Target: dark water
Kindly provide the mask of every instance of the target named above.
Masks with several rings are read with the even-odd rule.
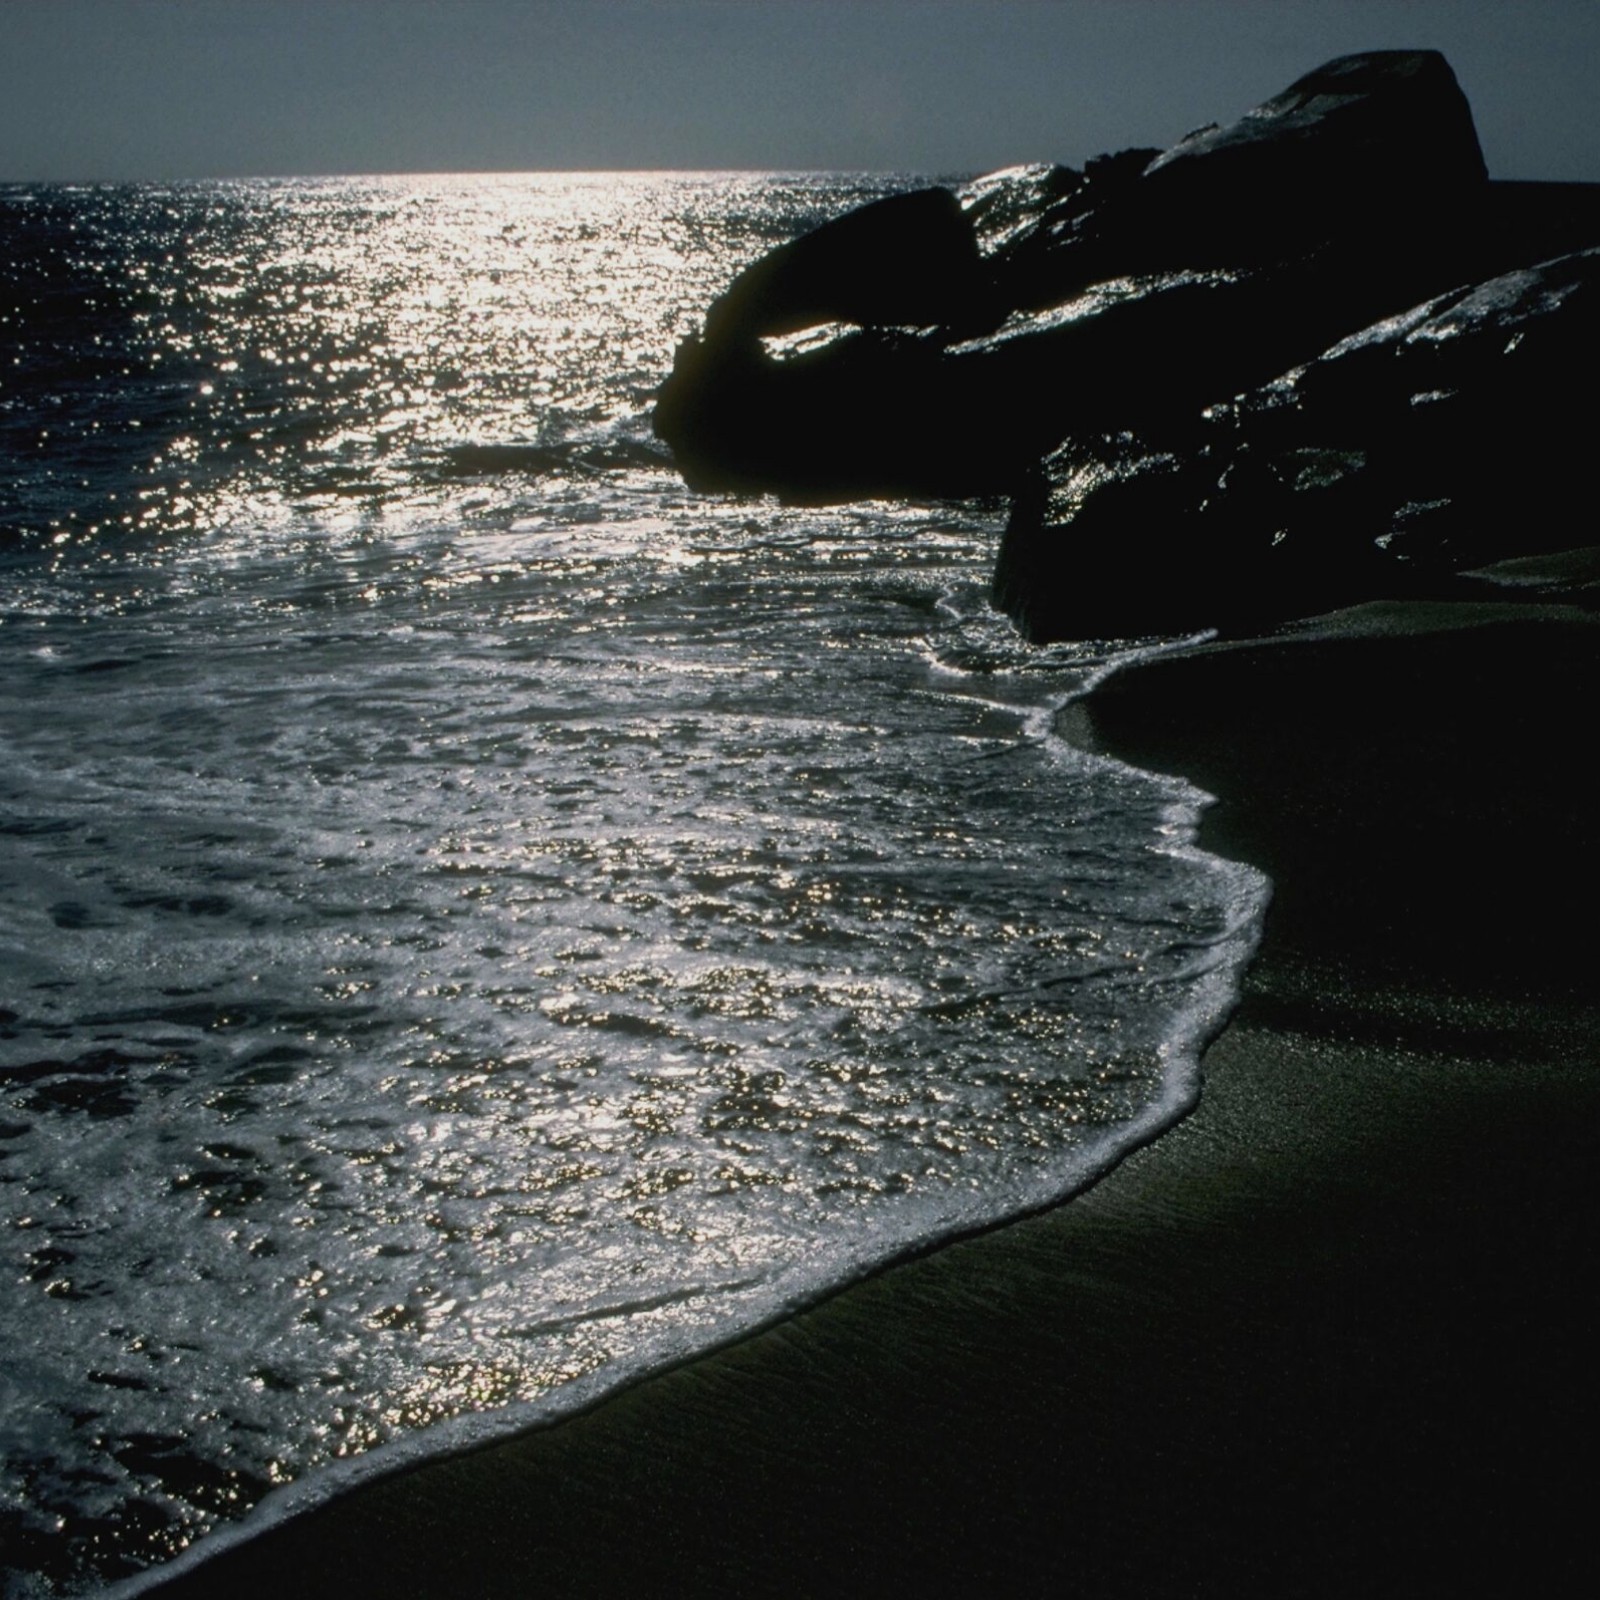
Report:
[[[638,1372],[729,1338],[919,1244],[1064,1195],[1192,1103],[1195,1043],[1228,1007],[1262,901],[1255,876],[1191,851],[1194,791],[1072,752],[1050,734],[1051,711],[1105,664],[1103,651],[1025,648],[983,601],[1001,507],[876,503],[826,512],[689,496],[649,436],[647,405],[678,341],[735,268],[776,241],[893,183],[854,177],[627,175],[0,190],[6,368],[0,384],[0,1207],[6,1338],[0,1349],[0,1539],[15,1595],[79,1592],[166,1558],[278,1488],[277,1507],[327,1492],[328,1467],[379,1447],[425,1452],[556,1414]]]

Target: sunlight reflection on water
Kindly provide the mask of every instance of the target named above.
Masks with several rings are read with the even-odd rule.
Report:
[[[1021,646],[983,601],[996,511],[876,504],[824,512],[690,497],[650,439],[643,409],[678,340],[735,266],[775,240],[872,192],[865,179],[625,175],[178,186],[1,197],[21,315],[19,403],[0,424],[27,467],[5,512],[0,877],[0,1188],[17,1301],[8,1317],[0,1522],[24,1566],[76,1587],[158,1558],[307,1469],[463,1413],[564,1399],[722,1338],[916,1243],[1043,1201],[1186,1101],[1186,1047],[1227,998],[1259,898],[1253,877],[1187,853],[1188,791],[1073,754],[1048,737],[1048,712],[1090,663]]]

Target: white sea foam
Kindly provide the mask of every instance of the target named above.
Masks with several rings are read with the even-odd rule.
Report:
[[[81,1589],[168,1556],[260,1502],[253,1526],[400,1461],[527,1425],[789,1312],[908,1250],[1054,1202],[1193,1104],[1198,1046],[1230,1006],[1261,908],[1260,878],[1193,849],[1196,791],[1068,748],[1050,731],[1054,709],[1105,664],[1105,653],[1027,648],[983,604],[995,513],[883,503],[824,511],[694,498],[642,447],[641,405],[695,314],[738,263],[792,227],[865,197],[861,180],[621,178],[211,186],[34,197],[36,295],[89,274],[116,312],[83,312],[82,339],[112,338],[127,380],[90,382],[65,410],[77,493],[39,470],[14,514],[0,652],[3,766],[0,1189],[11,1275],[0,1506],[18,1585]],[[117,406],[151,424],[137,458],[97,428]]]

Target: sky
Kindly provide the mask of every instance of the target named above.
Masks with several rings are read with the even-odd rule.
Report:
[[[1046,159],[1071,163],[1126,145],[1166,145],[1205,121],[1228,121],[1328,58],[1355,50],[1423,46],[1444,50],[1468,94],[1493,177],[1600,180],[1600,0],[583,0],[0,0],[0,180],[154,180],[247,175],[667,168],[833,169],[957,174]]]

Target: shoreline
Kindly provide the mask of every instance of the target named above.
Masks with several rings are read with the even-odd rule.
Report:
[[[149,1594],[274,1594],[898,1593],[933,1580],[962,1591],[1029,1594],[1076,1584],[1103,1596],[1485,1592],[1538,1564],[1581,1590],[1596,1561],[1582,1535],[1586,1484],[1563,1465],[1586,1442],[1593,1408],[1590,1184],[1599,1142],[1596,1008],[1583,951],[1534,937],[1595,874],[1593,860],[1550,869],[1590,838],[1572,710],[1593,678],[1594,619],[1515,608],[1515,616],[1370,612],[1293,640],[1205,648],[1119,672],[1074,712],[1071,736],[1144,766],[1183,771],[1220,795],[1199,842],[1272,870],[1279,894],[1237,1012],[1207,1052],[1201,1107],[1070,1203],[897,1265],[762,1333],[657,1376],[546,1429],[377,1480],[196,1564]],[[1483,738],[1513,742],[1520,762],[1480,772]],[[1575,696],[1554,694],[1556,670],[1580,673]]]

